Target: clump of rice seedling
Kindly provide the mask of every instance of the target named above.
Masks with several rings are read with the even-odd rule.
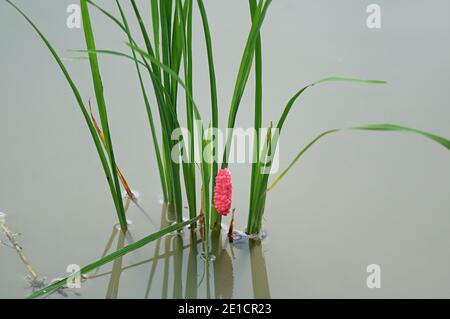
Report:
[[[204,254],[209,260],[210,246],[210,230],[221,226],[221,218],[231,212],[228,194],[217,181],[220,176],[218,159],[218,140],[212,138],[210,129],[206,130],[194,97],[194,77],[192,45],[192,33],[194,0],[150,0],[151,23],[145,23],[142,18],[140,4],[134,0],[128,1],[139,27],[139,37],[143,44],[142,48],[129,27],[128,19],[119,0],[115,1],[120,18],[114,16],[92,0],[80,0],[86,44],[86,50],[76,51],[87,53],[100,117],[100,126],[89,114],[75,85],[57,54],[48,41],[30,19],[10,1],[5,0],[20,12],[34,28],[51,52],[70,84],[92,136],[105,172],[121,226],[126,230],[126,222],[120,190],[120,181],[126,190],[131,192],[116,164],[108,120],[106,103],[103,94],[98,55],[107,54],[129,59],[134,64],[145,106],[164,199],[173,209],[178,223],[183,222],[183,186],[185,191],[192,228],[200,221],[204,243]],[[339,129],[334,129],[321,133],[301,150],[284,171],[270,185],[269,178],[273,156],[277,149],[281,132],[296,101],[310,88],[326,82],[347,82],[369,84],[385,84],[385,81],[340,77],[328,77],[305,86],[295,93],[285,106],[277,122],[271,123],[265,137],[260,136],[263,124],[263,70],[261,29],[272,0],[249,0],[251,25],[239,65],[229,108],[227,123],[228,132],[220,172],[227,172],[233,132],[241,103],[252,69],[255,75],[254,118],[254,128],[257,133],[254,140],[253,155],[257,160],[252,163],[249,200],[249,210],[246,232],[250,235],[260,234],[266,205],[267,193],[280,181],[307,150],[324,136],[347,130],[358,131],[363,130],[374,131],[407,132],[419,134],[450,149],[450,140],[424,131],[393,124],[371,124]],[[128,54],[111,50],[100,50],[96,48],[89,12],[88,5],[97,9],[112,21],[126,36]],[[211,112],[209,128],[213,130],[219,128],[216,75],[211,32],[203,0],[197,0],[197,6],[201,17],[208,63]],[[181,128],[178,100],[180,87],[184,96],[188,137],[172,138],[173,133]],[[144,75],[149,77],[156,102],[157,118],[149,100],[149,93],[144,83]],[[201,203],[200,214],[197,213],[197,195],[196,164],[200,167],[201,179],[199,183]],[[195,163],[195,146],[199,148],[201,163]],[[181,163],[172,158],[174,150],[180,154]],[[155,123],[158,119],[161,132],[157,134]],[[233,220],[229,230],[232,234],[233,225]],[[199,145],[194,145],[196,135]],[[195,122],[200,123],[199,127],[194,126]]]

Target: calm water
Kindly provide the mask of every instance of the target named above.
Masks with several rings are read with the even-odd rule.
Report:
[[[238,298],[267,297],[280,298],[339,297],[374,298],[407,297],[450,297],[450,196],[450,151],[414,135],[360,132],[331,136],[314,147],[269,195],[265,218],[268,237],[261,242],[239,242],[232,245],[219,236],[214,242],[217,259],[207,267],[200,257],[199,237],[187,230],[181,235],[168,236],[93,272],[81,288],[54,294],[50,298],[142,298],[205,297]],[[141,193],[139,207],[131,202],[127,214],[133,225],[125,238],[115,229],[116,217],[100,164],[81,115],[66,83],[49,54],[27,24],[5,4],[0,3],[0,94],[0,210],[8,214],[7,226],[18,235],[17,240],[38,275],[51,280],[65,275],[69,264],[85,265],[123,246],[152,233],[166,223],[166,211],[160,203],[161,195],[148,124],[133,65],[113,57],[101,57],[101,67],[118,164],[133,188]],[[283,132],[280,149],[281,168],[285,166],[301,147],[323,130],[360,124],[390,122],[419,128],[449,137],[450,26],[448,1],[378,1],[382,10],[382,29],[370,30],[365,26],[366,6],[374,1],[285,0],[273,2],[263,29],[264,65],[264,121],[277,120],[286,101],[300,86],[326,76],[349,76],[389,80],[389,85],[371,86],[336,83],[314,88],[295,106]],[[207,7],[212,28],[218,79],[221,123],[224,127],[249,18],[246,1],[220,1],[210,0]],[[74,56],[65,49],[84,48],[82,30],[68,30],[65,23],[68,0],[16,1],[31,15],[64,57]],[[0,298],[22,298],[30,293],[26,269],[14,250],[6,245],[0,245]],[[204,117],[209,116],[209,86],[202,31],[196,15],[194,47],[196,75],[194,93]],[[246,226],[250,165],[232,165],[237,228],[242,230]],[[93,11],[92,15],[99,48],[126,51],[125,39],[111,23]],[[88,66],[84,61],[65,61],[85,100],[94,96]],[[249,89],[238,115],[238,126],[246,128],[252,124],[253,85],[249,82]],[[367,267],[371,264],[381,265],[381,289],[367,289]],[[115,13],[113,2],[105,6]]]

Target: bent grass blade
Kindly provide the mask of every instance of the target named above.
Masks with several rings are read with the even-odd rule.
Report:
[[[398,125],[394,124],[367,124],[369,125],[364,125],[347,128],[334,129],[326,131],[320,134],[308,144],[298,153],[287,167],[282,172],[271,184],[267,189],[267,191],[271,191],[308,149],[317,142],[324,137],[331,134],[343,131],[356,130],[391,132],[406,132],[411,133],[418,134],[439,144],[449,150],[450,150],[450,140],[432,133],[416,129]]]

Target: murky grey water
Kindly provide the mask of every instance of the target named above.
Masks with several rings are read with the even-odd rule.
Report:
[[[450,297],[450,196],[450,152],[415,135],[360,132],[332,136],[315,146],[268,197],[265,225],[269,235],[262,243],[231,245],[224,240],[216,241],[217,259],[207,270],[198,254],[201,247],[190,244],[198,240],[187,231],[181,236],[168,236],[95,271],[79,290],[65,291],[70,298],[274,297],[302,298],[307,297]],[[0,3],[0,93],[0,210],[8,214],[7,225],[12,231],[22,233],[17,239],[38,275],[50,279],[63,276],[69,264],[84,265],[99,258],[106,249],[110,252],[155,231],[164,220],[158,179],[147,121],[133,65],[113,57],[101,57],[101,66],[118,163],[132,186],[142,194],[139,208],[132,203],[127,214],[134,223],[129,236],[123,238],[115,230],[115,213],[97,156],[80,113],[66,83],[49,54],[27,24],[5,4]],[[280,151],[282,168],[294,156],[299,148],[325,129],[368,123],[390,122],[419,128],[449,137],[450,63],[448,1],[378,1],[382,10],[382,29],[370,31],[365,24],[367,5],[373,1],[286,0],[273,2],[263,30],[265,107],[264,121],[277,120],[284,104],[295,90],[307,83],[329,75],[384,79],[390,82],[383,87],[337,83],[314,88],[295,107],[283,133]],[[217,67],[222,126],[226,118],[234,81],[249,22],[246,1],[208,1]],[[15,1],[29,13],[64,56],[72,56],[65,49],[84,48],[82,30],[68,30],[65,25],[67,0],[24,1]],[[29,294],[26,269],[12,248],[0,244],[0,298],[22,298]],[[195,21],[195,96],[205,117],[209,114],[208,74],[201,28],[197,14]],[[248,165],[232,165],[237,227],[243,229],[246,224],[250,170]],[[111,23],[93,11],[98,47],[125,50],[124,38]],[[84,61],[66,61],[86,101],[93,94],[88,66]],[[247,127],[252,123],[252,84],[238,114],[238,126]],[[366,287],[367,267],[370,263],[381,266],[381,289],[370,289]],[[104,5],[114,11],[113,2]],[[66,297],[56,293],[52,298]]]

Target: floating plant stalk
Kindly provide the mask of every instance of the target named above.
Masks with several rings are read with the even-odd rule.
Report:
[[[2,220],[0,220],[0,226],[1,230],[2,230],[15,251],[25,266],[31,277],[31,280],[34,281],[38,279],[38,275],[37,274],[30,263],[29,262],[26,256],[23,251],[22,247],[18,244],[15,238],[15,236]]]

